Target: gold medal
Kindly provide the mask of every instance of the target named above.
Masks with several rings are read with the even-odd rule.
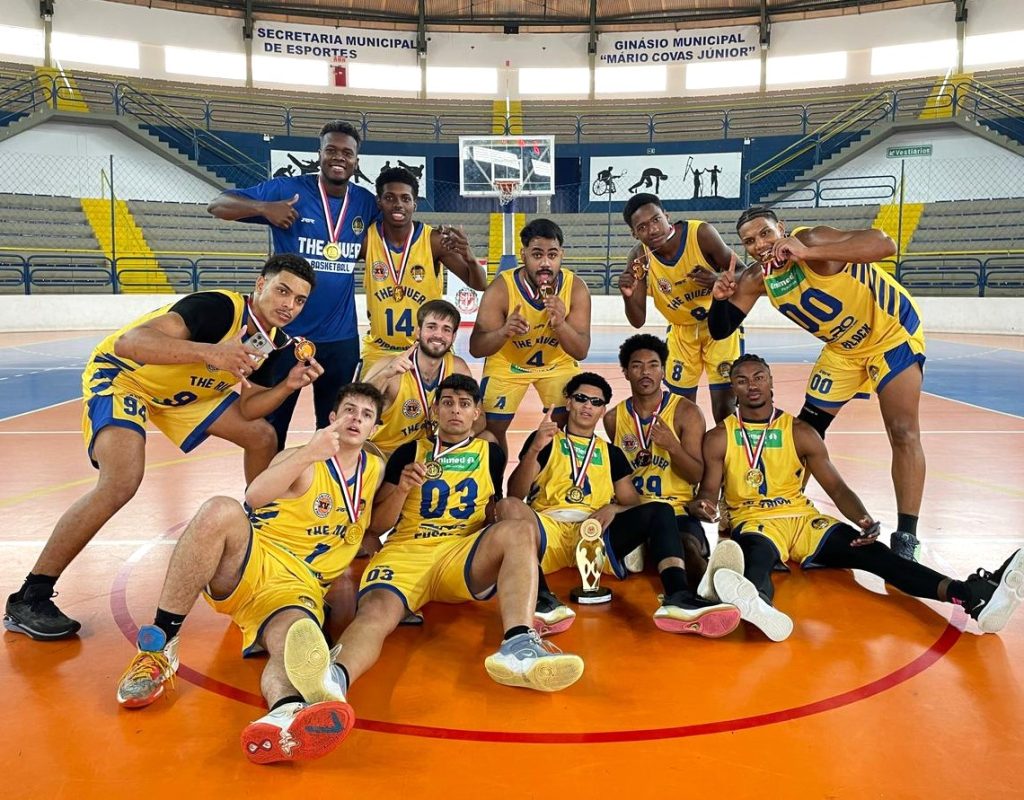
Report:
[[[443,474],[443,468],[439,461],[433,460],[428,460],[425,465],[425,473],[427,478],[433,480],[441,478]]]
[[[552,283],[544,283],[539,286],[539,293],[542,298],[547,297],[553,297],[556,293],[556,286]]]
[[[396,285],[394,288],[393,296],[396,301],[401,301],[405,298],[406,290],[404,286],[400,285]]]
[[[345,543],[349,545],[358,545],[362,540],[364,533],[363,528],[359,525],[354,523],[347,526],[344,536]]]
[[[646,449],[643,449],[639,451],[634,459],[634,465],[637,467],[645,467],[650,465],[652,461],[652,454],[650,450]]]
[[[641,261],[637,260],[632,263],[630,269],[635,280],[639,281],[645,279],[648,273],[648,267]]]
[[[423,433],[426,438],[434,438],[437,432],[437,423],[431,419],[427,418],[423,425]]]
[[[307,339],[296,337],[294,341],[294,354],[297,361],[308,362],[315,356],[316,350],[315,344]]]
[[[762,483],[764,479],[763,473],[758,469],[752,467],[745,475],[745,481],[747,485],[753,488],[759,487]]]
[[[335,261],[339,259],[341,255],[341,250],[340,245],[336,242],[330,242],[324,246],[322,253],[325,259],[331,261]]]
[[[568,491],[566,495],[566,500],[570,503],[579,504],[584,502],[585,496],[583,489],[577,486],[573,486]]]

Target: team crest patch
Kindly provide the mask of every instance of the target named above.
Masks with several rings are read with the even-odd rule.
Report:
[[[474,313],[478,310],[479,302],[477,292],[471,288],[465,287],[458,290],[456,294],[456,304],[461,314],[466,314]]]
[[[402,407],[402,411],[403,415],[410,419],[418,417],[422,414],[422,408],[419,401],[416,399],[410,399],[405,402]]]
[[[671,294],[673,288],[671,282],[664,278],[659,278],[657,282],[660,291],[665,294]]]
[[[298,598],[299,602],[304,606],[312,610],[316,610],[316,602],[310,597],[301,594]]]
[[[818,517],[813,519],[811,523],[811,527],[816,530],[822,530],[830,526],[831,522],[828,518]]]
[[[625,434],[622,439],[622,447],[625,451],[632,452],[639,449],[639,442],[636,436],[632,434]]]
[[[381,261],[376,261],[372,263],[371,274],[374,281],[378,282],[382,282],[387,279],[388,275],[387,265]]]
[[[720,377],[728,379],[730,376],[730,371],[733,363],[728,361],[724,361],[719,363],[717,367],[717,371]]]
[[[877,383],[879,379],[880,371],[879,367],[872,365],[868,367],[871,380],[875,383]]]
[[[416,282],[422,282],[425,278],[425,268],[421,265],[413,265],[411,268],[411,275],[412,279]]]
[[[354,234],[358,236],[362,234],[365,228],[364,223],[360,215],[353,219],[351,224],[351,228]]]
[[[328,493],[321,493],[314,499],[313,510],[316,516],[320,518],[325,518],[329,516],[334,506],[332,496]]]

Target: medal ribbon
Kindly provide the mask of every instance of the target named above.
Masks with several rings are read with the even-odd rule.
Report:
[[[630,411],[640,443],[641,450],[649,450],[650,436],[650,432],[653,427],[655,420],[665,408],[668,402],[670,396],[670,392],[664,390],[660,406],[656,412],[652,415],[650,423],[648,424],[646,434],[640,417],[636,410],[635,402],[631,404]]]
[[[751,444],[751,438],[745,425],[737,408],[736,415],[742,436],[742,441],[750,469],[755,469],[761,458],[768,437],[768,433],[780,413],[777,409],[774,411],[771,418],[762,432],[755,451]]]
[[[595,434],[591,435],[589,443],[582,464],[578,464],[574,445],[568,433],[565,433],[565,437],[568,447],[573,485],[577,487],[582,488],[590,465],[592,456],[596,448],[597,438]]]
[[[535,289],[527,275],[524,267],[521,276],[522,278],[520,282],[529,300],[533,302],[543,297],[539,288]],[[558,282],[557,276],[554,285],[557,290]]]
[[[342,229],[351,192],[346,191],[342,204],[341,210],[336,224],[333,223],[327,194],[322,175],[318,176],[318,185],[330,243],[337,243]]]
[[[281,349],[289,344],[293,341],[292,337],[285,337],[288,339],[280,346],[275,345],[273,336],[261,323],[253,307],[251,295],[246,298],[246,309],[248,319],[251,319],[258,332],[262,334],[275,350]],[[245,320],[243,320],[243,328],[245,325]]]
[[[396,287],[400,285],[405,273],[411,251],[411,245],[416,227],[414,222],[412,225],[402,250],[400,264],[398,269],[395,268],[393,253],[390,245],[384,235],[383,228],[383,223],[378,223],[380,237],[383,244],[388,264],[389,272],[393,282]]]
[[[430,460],[438,462],[441,457],[457,449],[462,447],[471,441],[473,437],[472,435],[457,443],[441,450],[441,439],[439,434],[435,440],[433,447],[433,452]]]
[[[431,418],[430,406],[427,395],[427,390],[418,365],[418,355],[419,351],[417,347],[417,351],[411,356],[412,366],[412,370],[416,379],[415,386],[423,409],[424,421],[429,422]],[[445,359],[442,357],[438,375],[435,385],[439,385],[446,377],[445,370]]]
[[[353,488],[351,495],[349,494],[346,477],[336,457],[332,456],[330,460],[340,477],[340,486],[346,513],[351,523],[355,523],[359,515],[359,501],[361,497],[364,469],[366,457],[365,453],[360,452],[355,468]]]

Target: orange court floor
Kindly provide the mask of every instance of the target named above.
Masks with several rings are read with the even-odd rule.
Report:
[[[654,573],[608,582],[616,596],[607,607],[579,609],[575,627],[553,639],[562,649],[583,655],[587,670],[578,685],[551,695],[492,684],[482,666],[502,635],[496,604],[429,605],[422,628],[401,628],[386,642],[380,662],[349,692],[359,723],[339,749],[319,761],[262,767],[249,764],[238,743],[242,727],[264,713],[258,686],[262,660],[241,660],[239,633],[200,600],[183,628],[177,684],[167,696],[142,711],[123,711],[115,701],[115,685],[133,654],[136,627],[151,621],[172,544],[201,502],[213,494],[242,495],[241,454],[234,446],[212,439],[186,457],[156,431],[147,439],[148,472],[138,495],[104,528],[59,581],[59,606],[84,624],[78,638],[45,644],[7,631],[0,638],[0,798],[94,798],[207,796],[473,798],[712,796],[730,798],[1021,798],[1024,791],[1024,611],[999,635],[982,635],[958,608],[906,597],[870,575],[826,570],[778,576],[776,603],[797,622],[791,639],[776,644],[745,626],[720,641],[665,634],[652,625],[659,587]],[[1024,416],[927,393],[920,408],[928,477],[920,526],[927,563],[956,577],[997,566],[1024,541]],[[61,512],[95,481],[80,438],[80,403],[77,399],[0,420],[2,459],[0,575],[3,595],[18,589]],[[888,532],[895,521],[888,441],[873,399],[846,407],[827,435],[834,462]],[[962,347],[1009,354],[1002,373],[988,376],[1020,386],[1021,337],[932,337]],[[795,414],[801,406],[809,364],[790,360],[774,366],[777,403]],[[532,394],[512,425],[512,458],[541,415]],[[0,334],[0,354],[13,348],[81,336],[58,334]],[[312,427],[311,402],[301,399],[291,441],[303,442]],[[597,365],[622,400],[628,387],[611,357]],[[568,569],[551,578],[563,598],[580,578]],[[813,481],[808,491],[823,511],[836,512]],[[710,419],[705,388],[698,399]]]

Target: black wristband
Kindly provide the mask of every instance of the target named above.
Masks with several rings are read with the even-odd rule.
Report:
[[[709,332],[715,340],[725,339],[739,328],[746,316],[744,312],[728,300],[712,299],[707,318]]]

